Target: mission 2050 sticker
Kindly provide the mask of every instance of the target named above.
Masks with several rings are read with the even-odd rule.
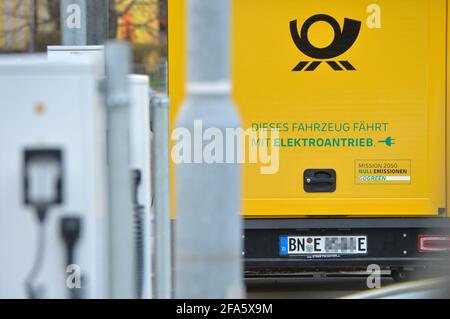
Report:
[[[396,185],[401,184],[411,184],[412,177],[411,172],[411,160],[355,160],[355,183],[362,185],[381,185],[392,184]]]

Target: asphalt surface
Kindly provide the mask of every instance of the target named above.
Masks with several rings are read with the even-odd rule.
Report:
[[[253,299],[262,299],[266,298],[281,299],[330,299],[339,298],[359,292],[368,290],[365,277],[339,277],[337,278],[307,277],[304,278],[250,279],[246,280],[248,298]],[[396,282],[390,277],[382,277],[382,287]]]

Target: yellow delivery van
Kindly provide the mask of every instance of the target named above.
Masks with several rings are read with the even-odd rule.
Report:
[[[354,0],[324,1],[290,0],[233,0],[232,5],[232,69],[233,99],[238,108],[245,129],[277,131],[276,138],[252,140],[253,145],[262,144],[279,149],[279,164],[275,174],[261,174],[260,167],[244,163],[242,214],[245,221],[245,265],[248,273],[299,272],[313,269],[324,270],[366,269],[367,265],[375,264],[398,273],[428,266],[444,259],[445,253],[450,249],[448,200],[450,175],[447,168],[449,140],[448,71],[449,8],[447,0]],[[185,95],[186,67],[186,0],[171,0],[169,4],[169,94],[172,102],[171,113],[172,128]]]

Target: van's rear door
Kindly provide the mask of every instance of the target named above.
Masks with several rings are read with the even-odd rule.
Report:
[[[261,174],[261,165],[244,164],[244,191],[243,208],[245,217],[358,216],[434,216],[445,209],[446,58],[447,6],[446,0],[378,0],[374,1],[356,0],[324,1],[294,0],[234,0],[232,41],[233,59],[233,94],[246,128],[279,127],[279,136],[270,140],[270,145],[279,147],[279,162],[271,162],[277,173],[269,175]],[[169,3],[169,46],[171,114],[172,126],[184,96],[186,58],[185,1],[180,0]],[[262,140],[254,139],[250,145],[258,144]]]
[[[278,217],[331,215],[354,216],[378,216],[435,215],[445,207],[446,46],[447,10],[445,0],[381,0],[368,2],[364,0],[319,1],[294,0],[277,1],[246,0],[234,1],[233,50],[234,97],[247,127],[281,126],[278,139],[273,139],[271,143],[280,147],[279,171],[272,175],[261,175],[259,165],[245,165],[244,212],[247,217],[266,216]],[[331,185],[335,180],[335,191]]]

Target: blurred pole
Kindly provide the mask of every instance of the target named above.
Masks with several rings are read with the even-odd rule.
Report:
[[[133,298],[135,294],[134,286],[135,270],[133,223],[132,186],[129,159],[129,93],[128,76],[130,67],[131,55],[129,45],[113,41],[107,44],[105,49],[106,61],[106,95],[108,142],[107,148],[108,160],[108,178],[109,224],[110,285],[112,298]]]
[[[169,101],[167,97],[163,96],[154,96],[151,101],[152,109],[152,113],[151,117],[152,121],[153,136],[152,141],[152,181],[154,204],[155,228],[155,297],[159,299],[167,299],[171,298],[172,284],[172,269],[171,256],[172,252],[171,237],[171,224],[169,206],[169,105]]]
[[[35,40],[36,42],[35,36],[37,32],[37,15],[38,7],[37,0],[30,0],[28,1],[29,5],[29,10],[28,14],[29,18],[28,25],[29,23],[29,44],[28,42],[29,48],[29,52],[32,52],[31,53],[35,51]]]
[[[166,94],[168,94],[168,63],[167,58],[164,63],[164,89]]]
[[[60,0],[61,21],[62,39],[63,44],[68,46],[73,45],[87,45],[87,9],[86,0]]]
[[[98,0],[92,1],[87,0],[87,45],[99,45],[104,43],[108,39],[108,35],[109,5],[110,0]]]
[[[237,163],[225,164],[207,164],[202,160],[198,161],[198,157],[203,158],[204,145],[200,145],[202,137],[194,127],[194,120],[202,120],[203,131],[212,128],[219,129],[225,138],[227,129],[240,127],[239,116],[231,100],[230,65],[230,0],[213,1],[207,0],[188,0],[188,72],[187,99],[180,112],[176,128],[187,128],[194,140],[192,153],[195,163],[191,164],[184,162],[176,166],[176,210],[175,233],[176,243],[175,248],[176,298],[240,298],[244,296],[242,277],[243,273],[241,257],[242,249],[242,229],[240,211],[241,170]]]

